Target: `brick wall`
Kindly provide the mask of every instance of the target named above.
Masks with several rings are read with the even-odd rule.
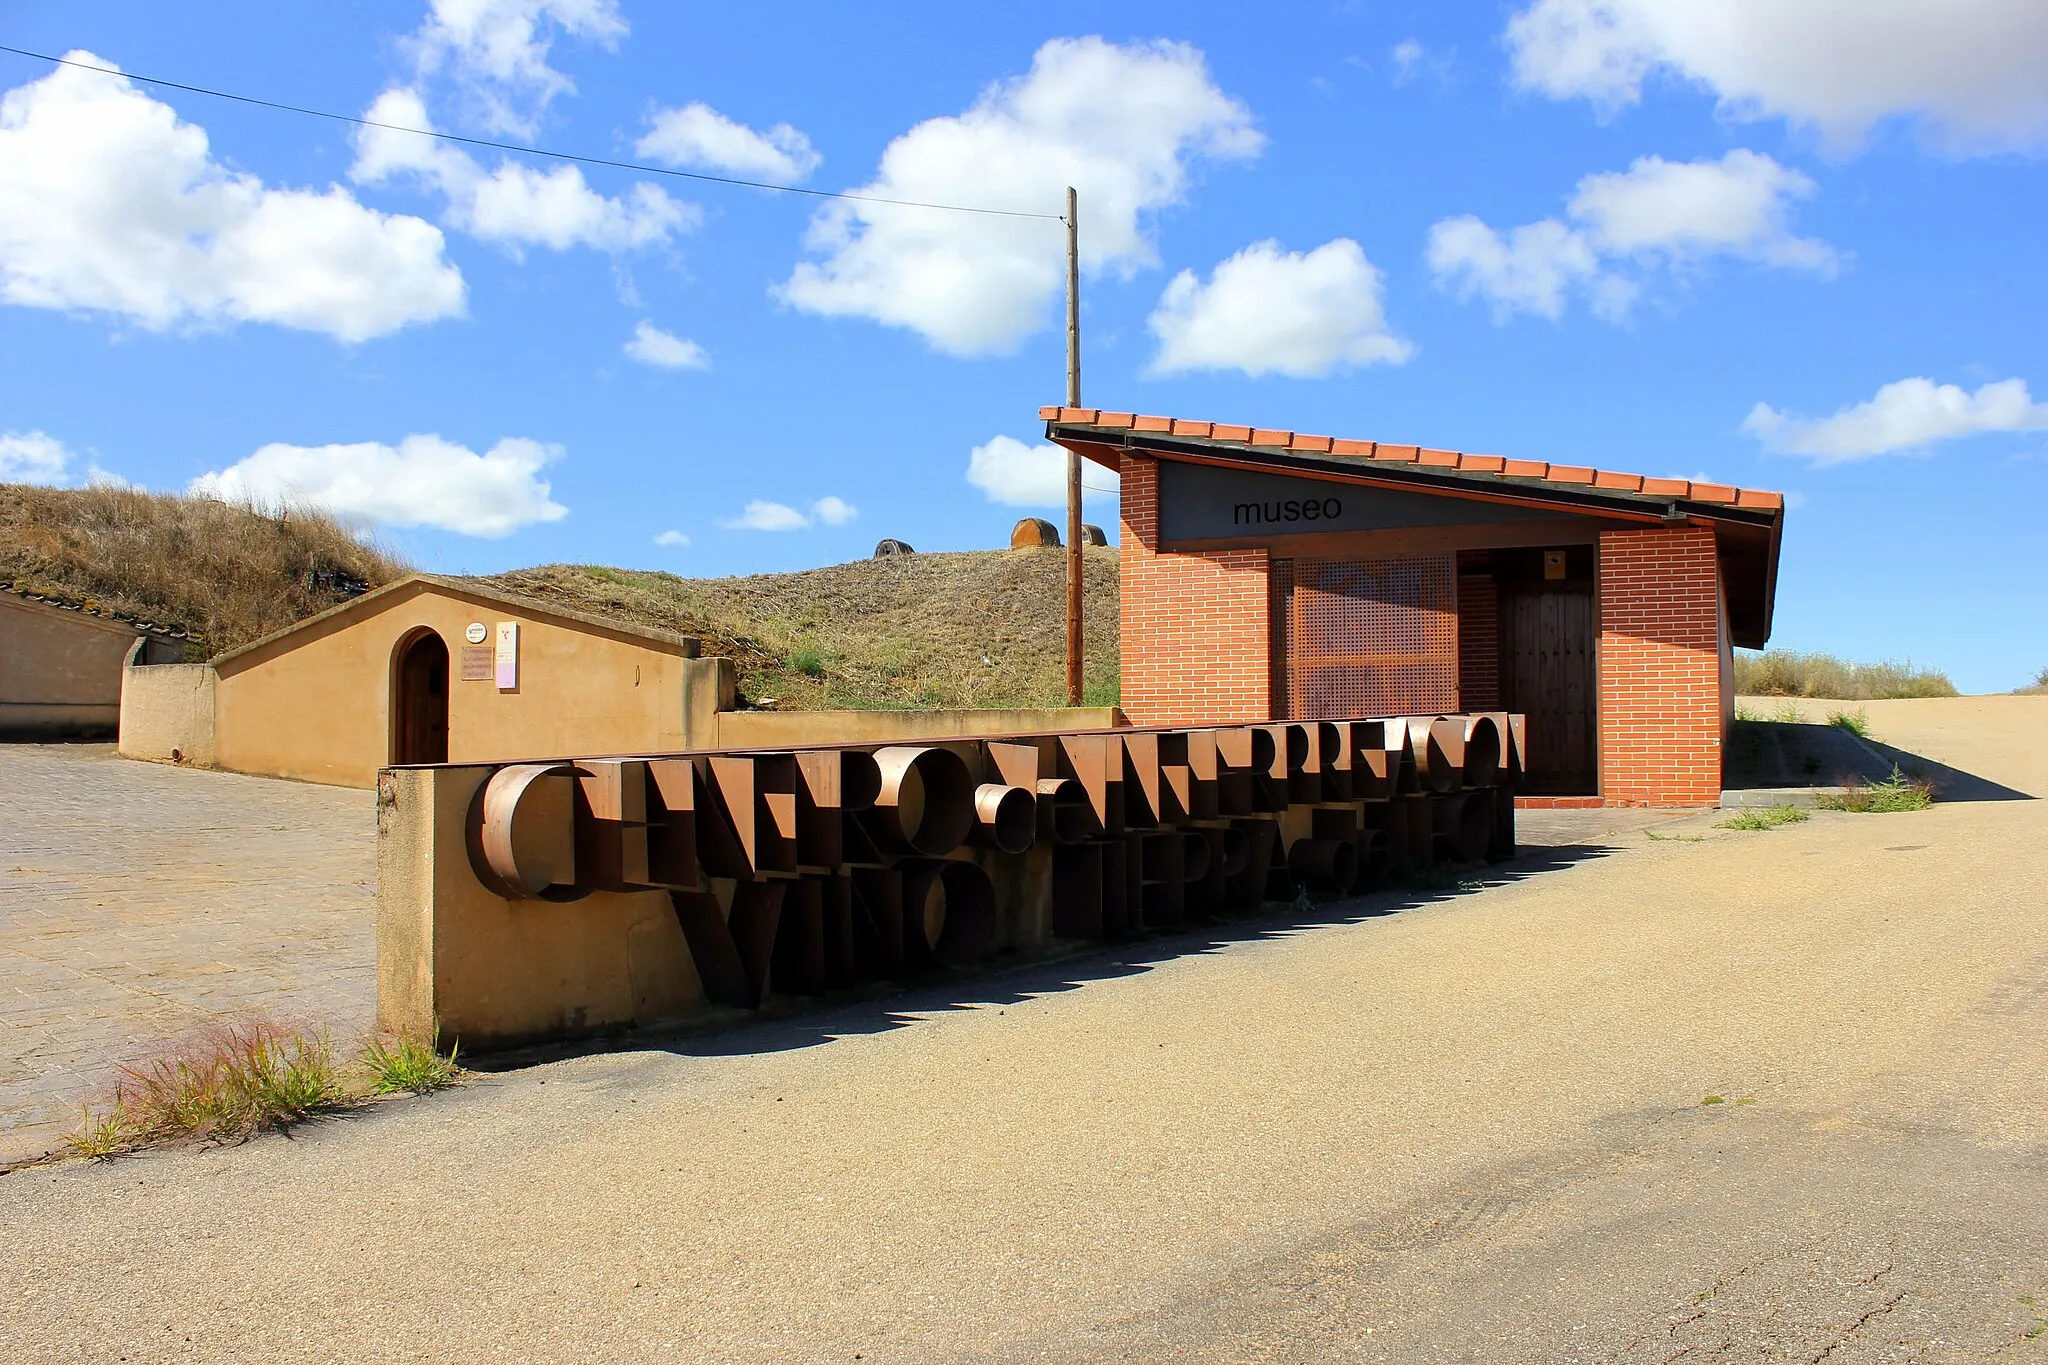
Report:
[[[1599,748],[1602,794],[1608,803],[1674,806],[1714,804],[1721,788],[1723,684],[1719,578],[1714,533],[1702,527],[1601,533],[1598,577],[1600,625],[1599,684]]]
[[[1496,582],[1491,576],[1461,576],[1458,580],[1458,631],[1460,708],[1466,710],[1496,710],[1500,705],[1498,605]]]
[[[1157,461],[1125,454],[1121,474],[1121,690],[1123,710],[1139,725],[1190,724],[1267,720],[1273,716],[1269,667],[1269,560],[1265,548],[1181,554],[1157,553]]]

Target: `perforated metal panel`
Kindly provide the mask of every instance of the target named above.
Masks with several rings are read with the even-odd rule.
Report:
[[[1455,711],[1459,702],[1455,557],[1447,554],[1425,558],[1294,562],[1285,622],[1284,667],[1290,718],[1305,719]]]

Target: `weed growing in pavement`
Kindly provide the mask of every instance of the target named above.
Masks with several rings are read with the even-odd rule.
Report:
[[[1645,830],[1644,833],[1649,840],[1660,842],[1702,842],[1705,836],[1701,834],[1662,834],[1654,830]]]
[[[360,1061],[369,1073],[372,1093],[383,1095],[400,1093],[425,1094],[452,1085],[461,1074],[457,1059],[459,1044],[445,1056],[438,1052],[438,1030],[432,1042],[425,1042],[410,1034],[402,1034],[390,1040],[375,1037],[365,1047]]]
[[[1810,817],[1808,811],[1788,805],[1744,808],[1732,817],[1717,824],[1716,828],[1751,831],[1769,830],[1786,824],[1807,821]]]
[[[1717,1094],[1710,1094],[1705,1096],[1701,1102],[1703,1106],[1719,1105],[1725,1103],[1724,1097]]]
[[[1772,722],[1783,724],[1796,724],[1801,722],[1801,714],[1797,702],[1790,699],[1780,700],[1769,718]]]
[[[1909,777],[1896,764],[1890,777],[1874,783],[1852,783],[1843,787],[1839,792],[1822,794],[1816,798],[1816,803],[1824,809],[1863,813],[1893,813],[1928,809],[1934,802],[1933,787],[1926,781]]]
[[[131,1150],[143,1137],[122,1101],[117,1097],[106,1113],[96,1115],[89,1106],[84,1109],[80,1127],[66,1138],[66,1148],[73,1156],[104,1161]]]
[[[199,1042],[164,1058],[125,1070],[115,1103],[133,1113],[137,1130],[145,1136],[170,1138],[192,1136],[222,1139],[245,1137],[264,1128],[285,1129],[344,1101],[345,1091],[326,1040],[292,1033],[267,1024],[222,1025],[203,1034]]]
[[[1764,713],[1758,709],[1738,702],[1735,709],[1734,720],[1742,722],[1760,722],[1767,719]]]
[[[1827,715],[1827,724],[1866,739],[1870,738],[1870,731],[1866,709],[1858,708],[1854,713],[1843,710],[1834,710]]]
[[[125,1068],[105,1110],[85,1109],[80,1126],[65,1141],[70,1155],[104,1160],[154,1143],[193,1139],[224,1141],[243,1139],[265,1129],[288,1131],[293,1125],[346,1108],[370,1096],[404,1093],[424,1094],[454,1084],[461,1075],[454,1047],[445,1058],[437,1053],[438,1033],[431,1044],[406,1035],[367,1041],[351,1066],[337,1065],[327,1040],[259,1021],[216,1025],[152,1061]]]

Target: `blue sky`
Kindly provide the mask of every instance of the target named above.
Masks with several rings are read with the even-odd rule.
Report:
[[[2035,0],[1871,1],[1851,21],[1820,0],[1520,0],[1504,5],[1164,6],[653,6],[626,0],[425,0],[293,9],[16,0],[0,19],[0,43],[391,122],[747,178],[1057,214],[1067,182],[1082,188],[1087,404],[1735,482],[1791,495],[1774,644],[1942,665],[1968,691],[2012,688],[2048,662],[2048,595],[2038,511],[2048,497],[2047,213],[2048,13]],[[424,567],[467,572],[570,559],[708,575],[799,568],[863,556],[885,534],[930,550],[996,546],[1050,484],[1036,408],[1062,395],[1058,224],[822,201],[607,169],[569,175],[550,164],[274,112],[0,55],[0,477],[79,483],[99,472],[156,488],[322,499],[363,518]]]

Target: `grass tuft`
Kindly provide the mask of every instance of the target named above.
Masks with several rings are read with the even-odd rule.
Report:
[[[383,1095],[403,1093],[422,1095],[453,1085],[461,1074],[458,1058],[459,1043],[444,1056],[438,1052],[438,1032],[430,1043],[409,1034],[402,1034],[393,1039],[373,1038],[365,1047],[360,1061],[369,1074],[372,1093]]]
[[[201,1137],[219,1139],[241,1138],[264,1129],[283,1130],[343,1103],[346,1094],[326,1040],[296,1034],[266,1023],[220,1025],[170,1056],[125,1070],[115,1104],[132,1114],[137,1132],[148,1138]]]
[[[1852,662],[1827,654],[1772,650],[1760,653],[1737,651],[1735,657],[1735,690],[1746,695],[1768,695],[1861,701],[1897,698],[1958,696],[1958,692],[1951,680],[1939,670],[1914,667],[1910,661]]]
[[[803,647],[793,651],[789,657],[788,666],[791,671],[812,679],[823,679],[826,675],[826,664],[821,652],[812,647]]]
[[[2026,695],[2048,694],[2048,668],[2043,668],[2036,675],[2030,684],[2015,689],[2016,693]]]
[[[1710,1094],[1705,1096],[1701,1102],[1702,1105],[1719,1105],[1725,1103],[1724,1097],[1717,1094]]]
[[[462,1075],[455,1046],[441,1056],[438,1030],[430,1041],[403,1034],[366,1040],[350,1064],[338,1065],[325,1036],[310,1036],[264,1021],[213,1025],[149,1062],[122,1068],[112,1099],[103,1109],[85,1108],[80,1125],[65,1141],[73,1156],[104,1160],[153,1144],[192,1139],[223,1141],[243,1139],[265,1129],[287,1131],[296,1124],[347,1108],[372,1096],[429,1093],[457,1083]]]
[[[1810,818],[1808,811],[1788,805],[1744,808],[1731,817],[1718,823],[1716,828],[1750,831],[1761,831],[1773,829],[1783,825],[1805,821]]]
[[[1861,707],[1852,713],[1845,710],[1831,710],[1827,717],[1827,724],[1846,731],[1864,739],[1870,738],[1870,729],[1866,711]]]
[[[1838,792],[1822,794],[1815,799],[1823,809],[1862,813],[1895,813],[1928,809],[1934,802],[1934,793],[1930,782],[1906,776],[1896,764],[1890,777],[1874,783],[1849,783]]]

